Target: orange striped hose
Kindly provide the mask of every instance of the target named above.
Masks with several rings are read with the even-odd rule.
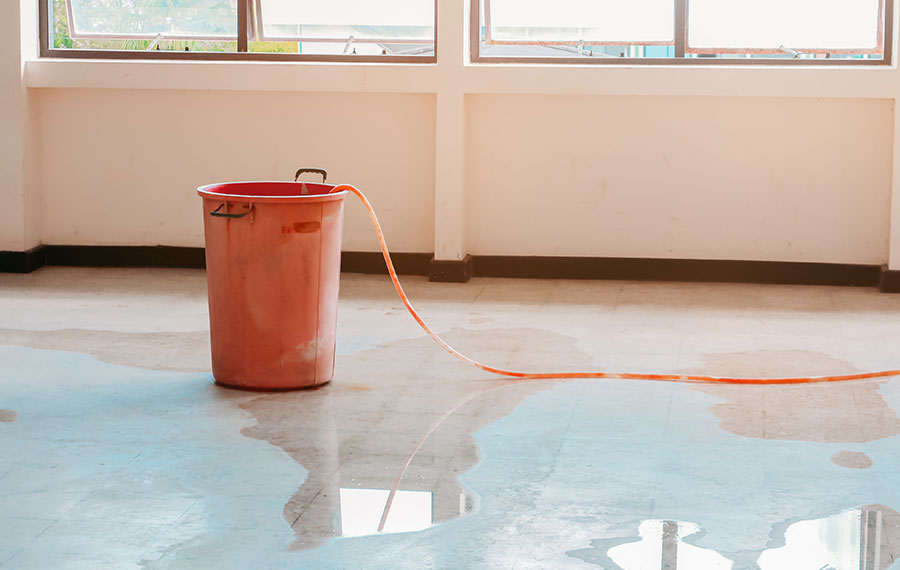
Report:
[[[882,378],[900,375],[900,369],[867,373],[812,377],[766,378],[749,378],[670,374],[646,374],[591,371],[581,372],[533,373],[501,369],[483,364],[457,351],[432,330],[417,313],[410,302],[402,287],[392,262],[383,232],[372,205],[361,191],[351,185],[338,185],[330,192],[350,191],[362,201],[374,226],[391,279],[397,292],[410,314],[425,332],[449,353],[461,360],[482,370],[512,379],[499,384],[485,387],[470,394],[444,413],[419,440],[407,458],[390,492],[377,529],[378,533],[384,530],[391,508],[402,481],[418,451],[443,422],[465,404],[482,395],[509,385],[517,380],[558,380],[582,378],[601,378],[656,381],[734,384],[806,384]]]
[[[391,279],[398,294],[412,317],[429,336],[448,352],[460,360],[487,372],[511,378],[541,380],[587,378],[602,378],[655,381],[707,383],[738,384],[774,384],[778,385],[824,383],[892,377],[900,375],[900,370],[892,370],[864,373],[824,376],[769,378],[726,377],[678,374],[650,374],[590,371],[586,372],[564,372],[536,373],[508,370],[485,365],[461,353],[447,343],[427,325],[412,306],[400,283],[391,258],[381,226],[372,205],[360,190],[351,185],[338,185],[331,192],[349,191],[356,195],[364,205],[373,224]]]

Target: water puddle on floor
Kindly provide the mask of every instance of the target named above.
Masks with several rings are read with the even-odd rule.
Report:
[[[180,332],[176,331],[156,332],[130,332],[80,329],[44,330],[25,330],[0,328],[0,344],[44,350],[54,350],[90,354],[102,362],[152,370],[187,372],[207,372],[210,366],[209,331]]]
[[[723,429],[711,410],[723,400],[687,385],[611,380],[503,384],[435,351],[429,340],[418,338],[342,357],[334,383],[318,390],[264,395],[213,387],[203,375],[162,373],[112,366],[83,355],[0,347],[6,367],[0,377],[6,406],[21,416],[0,429],[0,450],[9,467],[0,469],[0,509],[8,526],[68,510],[77,518],[55,525],[42,544],[20,541],[19,568],[59,568],[49,544],[76,544],[85,567],[100,568],[125,535],[138,549],[122,566],[135,561],[152,570],[224,568],[487,568],[508,569],[585,567],[632,570],[650,560],[648,568],[728,568],[732,570],[886,570],[898,554],[900,517],[893,509],[900,507],[900,436],[832,442],[740,436]],[[488,345],[516,366],[517,359],[570,360],[575,367],[587,366],[573,339],[543,331],[509,330],[476,335],[458,330],[453,342]],[[889,409],[876,406],[873,415],[888,422],[900,406],[900,381],[856,385],[868,393],[872,384]],[[387,502],[394,487],[398,489],[386,517]],[[808,421],[826,423],[807,410]],[[33,491],[36,503],[19,498]],[[855,417],[871,422],[862,408]]]
[[[636,538],[594,540],[591,544],[592,548],[568,553],[573,557],[609,570],[817,570],[887,570],[900,555],[900,513],[882,505],[871,505],[847,510],[829,517],[785,523],[770,543],[770,547],[761,552],[721,553],[692,543],[701,541],[706,532],[693,522],[653,519],[640,522]]]
[[[241,433],[278,447],[310,473],[283,507],[283,518],[292,527],[271,563],[370,568],[392,565],[400,551],[428,567],[552,568],[587,562],[609,570],[677,569],[712,570],[883,570],[891,566],[900,537],[897,512],[883,506],[841,510],[849,505],[900,504],[892,476],[897,469],[896,410],[900,385],[891,382],[809,387],[794,391],[771,387],[755,391],[776,402],[759,402],[744,386],[727,393],[692,386],[618,380],[503,383],[435,352],[428,339],[410,339],[342,357],[334,383],[314,391],[259,396],[240,404],[258,422]],[[536,360],[568,361],[576,368],[590,367],[590,357],[577,351],[574,339],[544,331],[501,330],[451,333],[451,342],[506,351],[511,362],[542,346]],[[771,434],[762,420],[757,431],[737,433],[722,424],[739,424],[756,408],[773,411]],[[828,429],[830,418],[847,432],[841,438]],[[485,392],[457,409],[456,404],[478,392]]]
[[[261,396],[241,405],[258,422],[241,433],[280,448],[310,473],[284,508],[284,517],[296,535],[289,550],[306,550],[320,546],[330,539],[417,531],[458,519],[477,508],[478,496],[460,482],[460,475],[472,469],[482,457],[473,434],[510,413],[527,397],[558,386],[557,382],[510,382],[489,377],[437,350],[430,338],[397,341],[338,359],[334,382],[315,390]],[[501,329],[473,331],[456,329],[446,335],[449,342],[475,354],[489,347],[493,354],[506,355],[506,361],[528,367],[527,360],[553,354],[553,360],[566,362],[575,369],[589,367],[592,358],[575,347],[576,339],[537,329]]]
[[[881,382],[844,382],[840,383],[770,386],[763,390],[751,385],[697,385],[695,389],[725,399],[710,409],[720,420],[720,428],[734,434],[752,438],[830,443],[863,443],[900,435],[900,418],[880,393]],[[819,352],[794,350],[760,350],[754,351],[712,354],[704,356],[704,366],[683,371],[687,373],[729,375],[748,377],[799,377],[858,373],[863,371],[847,362]]]

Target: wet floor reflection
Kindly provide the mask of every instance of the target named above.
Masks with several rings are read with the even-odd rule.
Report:
[[[733,560],[711,548],[698,546],[689,542],[700,541],[705,533],[698,525],[689,522],[653,519],[642,522],[638,529],[639,540],[595,541],[594,546],[606,541],[608,549],[596,562],[607,570],[750,570],[887,570],[900,556],[900,513],[882,505],[873,505],[849,510],[824,518],[787,523],[781,535],[773,540],[774,545],[758,554],[754,563],[738,567]]]
[[[433,525],[433,493],[425,491],[412,491],[400,490],[394,496],[391,507],[387,514],[383,527],[379,531],[390,494],[389,489],[351,489],[341,488],[340,492],[341,534],[346,537],[366,536],[378,533],[412,532],[426,529]]]
[[[440,354],[434,355],[429,338],[395,342],[342,359],[339,374],[332,383],[316,390],[264,395],[240,405],[257,420],[257,425],[241,430],[245,436],[262,440],[281,449],[310,473],[284,507],[284,517],[294,530],[295,539],[289,550],[308,550],[322,545],[332,538],[415,531],[453,520],[476,509],[476,494],[465,488],[458,478],[477,464],[481,456],[474,438],[475,432],[512,412],[525,397],[553,388],[555,382],[528,382],[507,385]],[[490,343],[492,348],[511,354],[522,347],[556,351],[576,367],[589,365],[589,357],[575,348],[575,340],[544,330],[453,331],[447,336],[456,343]],[[422,374],[371,378],[369,369],[419,353],[430,354],[429,359],[408,365],[412,371],[422,367]],[[391,489],[398,489],[386,510]],[[342,382],[342,376],[353,379],[353,383]]]
[[[434,558],[439,568],[462,553],[485,567],[512,568],[525,555],[549,567],[573,557],[606,569],[787,570],[822,569],[885,570],[893,562],[888,542],[847,566],[846,543],[862,548],[862,526],[853,534],[831,519],[846,505],[896,501],[884,473],[892,472],[890,437],[850,449],[846,442],[798,443],[735,436],[722,429],[707,412],[716,399],[686,387],[618,381],[528,382],[511,384],[479,396],[445,417],[458,403],[499,383],[439,354],[429,357],[427,339],[414,339],[343,357],[342,377],[319,390],[254,396],[239,405],[258,422],[241,433],[275,446],[308,471],[282,509],[291,530],[273,558],[288,565],[292,558],[319,568],[326,560],[341,559],[344,567],[383,567],[397,548]],[[458,341],[489,343],[511,353],[536,343],[565,356],[576,367],[586,366],[572,339],[543,332],[491,331],[484,337],[461,332]],[[409,362],[410,374],[369,374],[411,354],[423,355],[421,362]],[[831,513],[822,526],[802,525],[804,515]],[[885,402],[894,404],[894,393],[884,389]],[[882,537],[899,536],[882,524]],[[381,554],[360,554],[379,544]],[[397,489],[389,512],[390,490]]]
[[[439,375],[397,379],[381,374],[370,382],[361,369],[374,363],[360,359],[352,382],[291,394],[260,394],[213,388],[200,376],[123,369],[80,355],[0,347],[4,408],[18,411],[18,421],[0,424],[0,558],[17,557],[3,568],[60,568],[73,559],[83,568],[140,567],[150,570],[333,568],[486,568],[508,570],[584,567],[586,563],[608,570],[640,568],[762,570],[887,570],[900,550],[900,515],[883,505],[900,506],[898,438],[887,438],[864,444],[791,442],[739,437],[720,429],[708,410],[714,398],[687,387],[617,381],[513,384],[484,394],[444,418],[443,412],[487,384],[484,379],[422,361]],[[890,382],[879,391],[892,410],[900,408],[900,382]],[[399,490],[381,533],[377,532],[393,485]],[[430,433],[402,476],[403,467],[425,432]],[[445,381],[452,374],[463,376],[459,384]]]
[[[293,527],[296,539],[291,549],[315,548],[330,538],[377,534],[392,489],[417,440],[429,426],[401,433],[402,423],[386,434],[361,422],[363,414],[341,413],[339,388],[328,386],[314,392],[266,396],[242,405],[259,420],[258,425],[244,430],[244,435],[264,440],[281,448],[310,473],[284,508],[284,518]],[[459,444],[444,448],[428,445],[414,458],[393,499],[381,532],[389,533],[421,530],[437,522],[449,521],[472,509],[473,503],[457,478],[477,461],[477,453],[472,434],[493,418],[493,413],[482,417],[463,416],[441,426],[433,436],[439,445],[453,439]],[[389,425],[397,416],[388,412],[373,423]],[[415,422],[415,414],[401,414],[409,422]],[[516,403],[524,394],[515,398]]]
[[[644,570],[660,568],[667,570],[690,568],[708,570],[731,570],[733,563],[714,550],[702,548],[684,542],[685,538],[700,532],[699,527],[693,523],[659,520],[649,520],[642,523],[639,528],[640,541],[627,543],[611,548],[608,552],[609,558],[623,570]]]
[[[761,570],[818,570],[827,569],[844,570],[882,570],[889,567],[900,552],[892,552],[897,538],[896,525],[898,513],[884,506],[868,506],[850,510],[826,518],[792,523],[784,533],[784,546],[767,550],[760,555],[758,563]]]

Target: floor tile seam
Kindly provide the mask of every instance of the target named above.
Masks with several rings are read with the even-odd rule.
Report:
[[[174,517],[169,517],[171,522],[160,521],[160,517],[156,516],[151,517],[133,518],[129,518],[124,515],[113,517],[98,515],[86,516],[80,515],[62,516],[59,521],[62,524],[73,523],[89,524],[102,523],[117,524],[152,525],[165,526],[177,524],[177,521],[183,516],[185,512],[191,508],[198,498],[182,513]]]
[[[207,492],[212,484],[202,485],[202,491],[193,484],[177,477],[185,477],[185,473],[172,473],[169,469],[157,468],[153,470],[148,469],[133,471],[127,465],[117,469],[105,477],[99,479],[97,484],[88,495],[92,495],[104,490],[107,486],[121,484],[126,481],[137,479],[142,479],[142,483],[149,486],[158,485],[173,484],[181,489],[170,494],[175,495],[192,495]],[[144,495],[147,491],[132,486],[128,489],[136,496]],[[194,475],[198,480],[203,475]],[[217,481],[222,475],[218,475]]]
[[[577,411],[584,398],[578,398],[572,408],[566,428],[565,434],[561,437],[554,456],[553,461],[545,477],[543,477],[537,482],[542,484],[545,490],[547,482],[552,476],[556,469],[562,449],[565,444],[567,439],[567,435],[571,430],[572,424],[572,420],[575,416]],[[519,562],[524,553],[521,550],[517,552],[512,564],[509,570],[514,570],[519,566]],[[528,522],[528,526],[532,526],[537,522],[539,517],[535,514],[530,517]]]
[[[547,471],[546,476],[541,478],[538,482],[545,483],[551,478],[557,467],[562,449],[565,445],[568,439],[568,435],[571,431],[572,422],[578,408],[581,404],[582,400],[580,397],[572,407],[572,410],[570,414],[564,434],[561,437],[554,454],[552,463]],[[566,381],[565,384],[567,384],[571,381]]]
[[[525,343],[526,339],[526,335],[518,335],[517,341],[512,349],[509,353],[506,359],[504,368],[511,369],[515,360],[516,355],[520,354]]]
[[[526,554],[522,549],[518,549],[514,558],[511,565],[509,566],[509,570],[516,570],[518,567],[522,558]],[[538,515],[534,515],[529,518],[525,526],[526,528],[533,527],[537,523],[539,519]]]
[[[670,434],[671,419],[672,415],[672,410],[674,402],[674,386],[672,388],[667,409],[665,428],[662,440],[664,444],[660,446],[657,459],[659,465],[662,461],[665,448],[665,443],[668,439]],[[659,481],[659,470],[657,470],[657,481]]]
[[[322,485],[312,498],[304,504],[302,510],[293,522],[289,523],[290,528],[293,528],[310,507],[328,486],[328,483],[336,476],[340,477],[340,465],[338,465],[328,478],[323,478]],[[303,485],[307,484],[305,480]]]
[[[470,306],[477,302],[487,289],[487,285],[486,282],[480,281],[479,283],[480,289],[470,303]]]
[[[475,296],[470,302],[465,305],[465,309],[460,314],[468,316],[476,306],[477,303],[487,289],[486,285],[482,284],[480,289]]]
[[[172,548],[167,548],[165,553],[155,560],[147,560],[145,557],[149,551],[162,543],[166,538],[170,532],[177,530],[177,523],[170,523],[159,530],[147,546],[140,552],[139,557],[141,562],[158,563],[172,555],[176,555],[176,549],[188,543],[190,539],[174,542]]]
[[[205,493],[202,495],[197,497],[182,513],[171,522],[168,526],[174,526],[178,525],[187,514],[189,512],[203,499],[209,497],[209,493]]]
[[[456,453],[456,451],[462,446],[459,444],[453,447],[453,453],[436,455],[430,455],[426,454],[421,456],[435,459],[434,460],[434,464],[424,466],[418,465],[417,467],[424,469],[433,469],[443,471],[447,469]],[[412,470],[416,465],[411,462],[407,471]],[[420,452],[417,452],[416,457],[420,457]]]
[[[476,458],[475,462],[464,472],[458,472],[455,474],[456,480],[461,488],[473,495],[477,495],[474,489],[471,488],[462,481],[462,476],[475,470],[482,462],[486,456],[477,441],[478,440],[473,438],[475,444],[473,445]],[[465,448],[459,446],[450,457],[447,467],[449,469],[460,450]],[[466,461],[465,457],[461,456],[459,461]]]
[[[148,450],[143,449],[137,452],[130,460],[120,467],[120,469],[116,472],[118,473],[134,463],[136,461]]]
[[[23,548],[18,548],[16,549],[10,549],[9,552],[11,553],[9,557],[3,560],[0,560],[0,568],[5,568],[8,563],[10,562],[24,550]]]
[[[337,447],[335,455],[336,464],[336,470],[338,474],[338,483],[340,488],[340,466],[341,468],[340,454],[341,436],[338,429],[337,420],[338,417],[336,399],[336,393],[337,389],[330,381],[327,388],[328,392],[327,397],[329,398],[331,406],[331,420],[329,430],[333,427],[334,442]],[[307,478],[309,477],[309,473],[307,473]],[[306,468],[301,465],[301,467]]]
[[[25,550],[21,548],[13,551],[12,550],[13,554],[9,558],[2,562],[0,562],[0,568],[5,569],[14,570],[9,564],[15,560]]]
[[[681,368],[682,357],[684,353],[684,347],[686,339],[684,333],[679,335],[677,351],[675,358],[675,366],[677,370]]]
[[[869,437],[868,431],[866,427],[866,422],[860,422],[858,426],[859,434],[863,442],[873,441],[873,439]],[[859,410],[860,406],[856,391],[857,386],[854,384],[850,386],[850,393],[854,410]],[[879,397],[883,398],[880,393],[880,389],[876,389]],[[872,383],[880,386],[883,382],[874,382]],[[885,405],[890,409],[892,409],[887,403],[885,400]]]
[[[60,520],[59,518],[55,519],[29,519],[32,520],[46,520],[49,524],[35,536],[28,540],[17,548],[12,549],[13,555],[9,558],[1,563],[0,566],[8,563],[21,553],[23,552],[32,544],[42,536],[52,527],[57,524]]]
[[[53,527],[62,521],[61,517],[58,517],[50,524],[29,542],[29,545],[35,541],[40,538],[46,533]],[[24,547],[19,550],[23,551],[25,547]]]
[[[174,531],[177,524],[177,521],[167,525],[165,529],[161,530],[147,545],[139,554],[139,558],[141,562],[147,561],[145,557],[149,551],[161,543],[169,532]],[[149,562],[158,562],[160,561],[170,554],[168,550],[162,556],[155,560]]]
[[[288,526],[282,533],[273,543],[266,553],[260,558],[259,564],[254,567],[253,570],[262,570],[267,561],[276,553],[276,549],[278,549],[279,545],[286,541],[288,535],[294,532],[292,527]],[[316,548],[319,548],[326,545],[331,540],[326,540],[323,544]]]
[[[94,487],[87,491],[80,491],[71,493],[74,495],[78,495],[79,497],[76,501],[58,513],[55,519],[54,524],[63,520],[70,512],[96,492],[97,492],[100,486],[105,484],[116,474],[112,474],[99,485]],[[35,494],[44,494],[48,490],[36,491]]]
[[[207,484],[203,486],[204,488],[203,492],[208,493],[226,477],[226,472],[223,471],[218,473],[214,480]],[[201,469],[201,472],[208,470],[208,468],[204,468],[206,469]],[[198,478],[203,476],[199,475]]]

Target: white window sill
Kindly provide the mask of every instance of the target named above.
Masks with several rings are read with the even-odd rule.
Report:
[[[29,88],[92,88],[328,92],[501,94],[711,96],[892,98],[900,97],[900,72],[893,66],[850,67],[700,66],[582,66],[502,64],[481,63],[469,65],[425,64],[355,64],[351,63],[235,61],[137,61],[45,58],[26,62],[25,83]]]

